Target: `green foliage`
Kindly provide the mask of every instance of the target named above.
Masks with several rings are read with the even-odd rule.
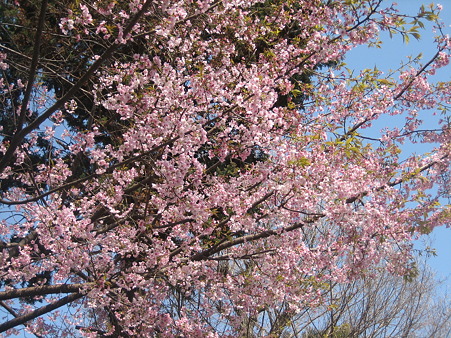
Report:
[[[345,323],[341,325],[323,330],[313,329],[308,330],[307,332],[302,335],[302,338],[353,338],[358,336],[354,333],[352,328],[350,324]]]
[[[418,29],[424,29],[425,27],[424,21],[428,21],[435,22],[439,19],[438,12],[437,14],[435,6],[433,3],[426,7],[422,5],[417,15],[413,17],[412,16],[408,22],[409,17],[405,16],[398,16],[395,22],[393,27],[389,28],[389,33],[391,38],[395,34],[401,34],[403,40],[406,44],[410,42],[410,37],[414,37],[416,40],[420,40],[421,36]]]

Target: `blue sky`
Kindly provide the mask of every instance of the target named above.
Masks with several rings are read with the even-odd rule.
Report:
[[[425,30],[421,31],[421,39],[418,41],[412,37],[406,45],[400,35],[396,35],[391,38],[387,33],[383,33],[381,37],[383,42],[382,49],[362,47],[357,48],[349,52],[348,56],[345,60],[349,68],[356,69],[372,68],[375,66],[379,69],[383,70],[396,69],[402,61],[407,61],[408,56],[416,56],[421,52],[424,56],[423,60],[429,60],[436,52],[433,41],[434,35],[431,25],[426,25]],[[423,248],[428,245],[436,250],[437,256],[428,258],[427,262],[436,272],[439,279],[447,279],[441,288],[442,292],[451,294],[451,229],[442,227],[434,229],[431,235],[419,241],[416,245],[417,248]],[[428,5],[430,2],[422,0],[398,0],[397,2],[400,13],[415,15],[422,4]],[[451,0],[443,0],[434,2],[442,5],[443,9],[440,15],[446,26],[444,32],[451,35]],[[434,78],[434,80],[441,81],[451,81],[451,64],[450,66],[441,69]],[[405,150],[408,151],[418,151],[417,147]]]

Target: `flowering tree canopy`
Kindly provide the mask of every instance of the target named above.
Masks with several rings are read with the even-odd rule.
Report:
[[[451,149],[451,127],[447,115],[451,94],[451,84],[428,80],[440,68],[448,64],[451,46],[449,38],[441,33],[437,7],[422,7],[415,18],[400,14],[392,4],[379,0],[264,0],[205,0],[61,1],[37,0],[25,2],[4,0],[1,5],[3,13],[0,50],[0,112],[3,123],[0,148],[2,218],[0,222],[0,306],[4,311],[0,331],[13,334],[23,327],[37,336],[137,336],[174,337],[265,336],[291,332],[286,317],[320,304],[330,286],[369,276],[382,266],[392,273],[413,277],[412,239],[450,221],[451,208],[439,203],[449,192],[448,180]],[[429,60],[413,59],[388,75],[374,68],[353,74],[342,61],[347,52],[361,44],[379,45],[379,32],[387,31],[416,39],[425,19],[436,23],[436,54]],[[427,143],[431,151],[423,154],[404,152],[404,142]],[[277,322],[266,320],[265,314],[278,309],[284,313]],[[435,123],[434,129],[421,126],[425,118]],[[381,121],[402,121],[380,129]]]

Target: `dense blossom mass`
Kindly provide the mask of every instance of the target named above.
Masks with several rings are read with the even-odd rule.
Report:
[[[440,225],[450,224],[451,208],[440,203],[449,195],[451,132],[449,114],[451,84],[429,79],[449,62],[451,42],[441,31],[437,7],[422,7],[415,18],[400,14],[392,3],[378,0],[309,0],[283,1],[201,0],[65,1],[37,0],[29,2],[2,1],[6,14],[0,49],[1,139],[0,304],[3,316],[0,331],[13,334],[22,328],[39,336],[246,337],[291,334],[289,317],[320,304],[328,287],[372,275],[378,267],[413,279],[412,240]],[[418,39],[418,30],[427,20],[435,24],[437,53],[424,61],[415,57],[388,75],[374,68],[355,73],[343,61],[347,51],[367,43],[377,48],[381,31]],[[427,153],[406,153],[404,143],[429,144]],[[434,128],[424,128],[423,119],[434,122]],[[278,320],[267,319],[279,310]]]

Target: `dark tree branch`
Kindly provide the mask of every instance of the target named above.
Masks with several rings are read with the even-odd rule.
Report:
[[[36,75],[36,72],[39,60],[40,49],[45,20],[45,16],[48,2],[48,0],[43,0],[41,6],[37,29],[35,37],[33,54],[29,72],[29,74],[27,86],[22,103],[21,108],[18,125],[17,126],[17,131],[20,131],[23,127],[23,123],[24,123],[28,105],[30,98]]]
[[[4,307],[7,311],[15,317],[19,317],[19,314],[13,309],[5,303],[1,301],[0,302],[0,306]],[[38,338],[44,338],[44,337],[38,334],[34,333],[34,337],[35,336]],[[24,325],[27,326],[29,325],[25,323]]]
[[[25,314],[21,316],[17,317],[2,324],[0,324],[0,333],[4,332],[19,325],[25,324],[27,322],[45,314],[63,306],[72,302],[84,296],[83,294],[79,293],[73,293],[53,303],[47,305]]]
[[[274,230],[267,230],[256,234],[248,235],[230,240],[224,242],[198,253],[191,256],[189,260],[196,261],[205,259],[214,254],[231,247],[248,242],[251,242],[260,239],[265,238],[283,233],[292,231],[301,228],[307,224],[313,223],[325,215],[320,215],[309,218],[302,222],[299,222],[285,228]]]
[[[27,297],[40,296],[50,294],[66,293],[79,292],[81,288],[94,283],[85,283],[81,284],[66,284],[46,285],[16,289],[0,292],[0,301],[23,297]]]

